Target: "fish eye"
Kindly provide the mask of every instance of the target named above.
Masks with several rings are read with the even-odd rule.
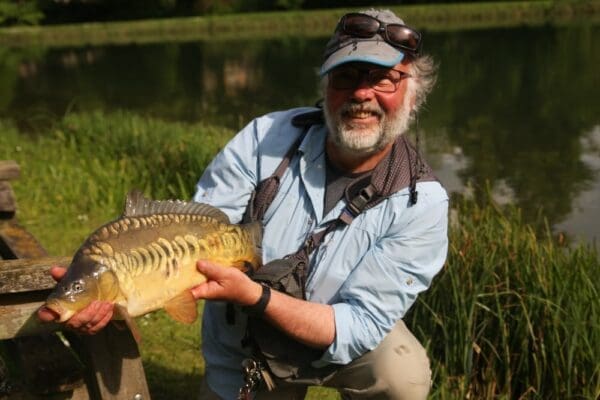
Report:
[[[76,293],[82,291],[84,286],[82,281],[76,281],[72,283],[71,290]]]

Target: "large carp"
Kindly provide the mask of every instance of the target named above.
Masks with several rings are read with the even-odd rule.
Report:
[[[196,261],[200,259],[210,260],[220,265],[236,267],[242,270],[258,268],[261,262],[259,250],[262,234],[261,223],[242,225],[230,224],[229,218],[220,210],[207,204],[176,201],[159,201],[146,199],[138,190],[127,195],[124,213],[120,218],[97,229],[77,251],[65,275],[48,298],[45,305],[59,315],[59,319],[62,323],[94,300],[110,301],[115,304],[115,319],[123,319],[133,328],[131,318],[162,308],[175,320],[187,323],[193,322],[197,316],[197,305],[189,289],[205,281],[205,277],[196,270]]]

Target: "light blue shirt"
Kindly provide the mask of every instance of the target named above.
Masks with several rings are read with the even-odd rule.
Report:
[[[319,364],[346,364],[377,346],[398,320],[402,318],[414,302],[418,294],[428,288],[433,278],[440,270],[446,258],[448,197],[439,182],[421,182],[417,184],[418,203],[408,207],[408,189],[403,189],[357,217],[351,225],[328,234],[318,249],[313,252],[306,288],[308,301],[333,305],[336,331],[334,341],[324,352]],[[199,181],[194,200],[214,205],[224,211],[234,223],[240,222],[251,194],[258,182],[271,175],[304,129],[291,126],[292,116],[314,109],[300,108],[269,114],[254,120],[235,136],[210,164]],[[279,191],[264,217],[263,259],[265,263],[297,251],[309,235],[340,215],[345,201],[340,201],[328,214],[323,215],[326,169],[325,150],[326,126],[313,125],[299,147],[300,156],[293,159],[281,182]],[[225,321],[225,303],[206,301],[202,329],[202,343],[208,383],[212,390],[225,399],[235,398],[242,382],[240,365],[251,349],[241,347],[246,321],[245,315],[237,311],[235,325],[230,325]]]

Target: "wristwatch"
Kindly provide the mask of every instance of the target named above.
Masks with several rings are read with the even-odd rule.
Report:
[[[262,288],[262,292],[258,302],[252,305],[248,306],[242,306],[241,310],[248,315],[254,317],[260,317],[263,315],[266,308],[270,300],[271,294],[271,290],[269,286],[261,284]]]

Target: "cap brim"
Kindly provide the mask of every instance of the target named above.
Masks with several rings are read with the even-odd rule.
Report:
[[[321,67],[320,73],[321,77],[334,68],[340,65],[351,62],[362,62],[374,64],[386,67],[393,67],[402,61],[405,56],[403,52],[391,46],[382,40],[359,41],[353,40],[352,42],[331,54],[325,61]]]

